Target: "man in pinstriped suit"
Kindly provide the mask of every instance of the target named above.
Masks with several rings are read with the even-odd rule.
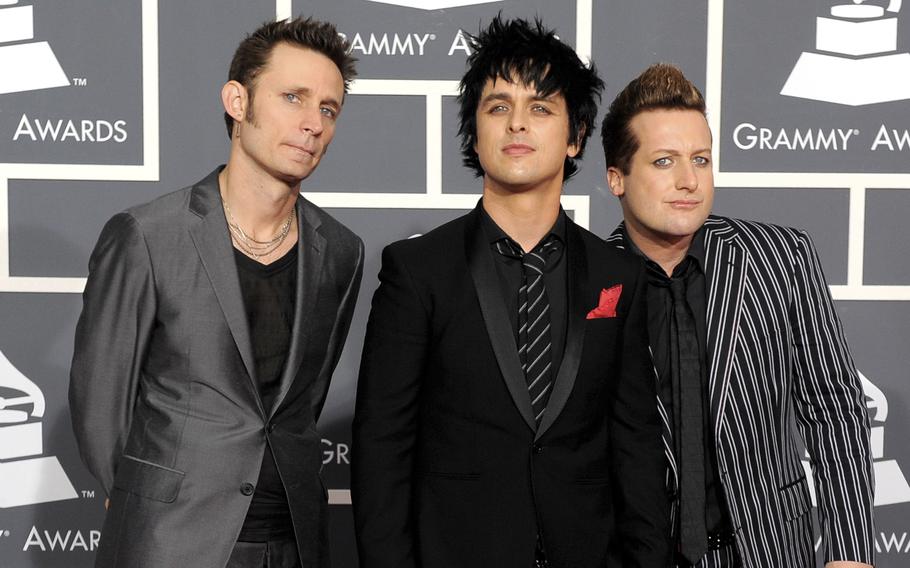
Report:
[[[861,385],[815,251],[805,231],[709,215],[713,199],[711,140],[703,97],[676,67],[657,63],[633,81],[614,100],[603,121],[602,134],[610,190],[620,200],[625,220],[607,241],[642,255],[649,269],[648,328],[655,367],[668,463],[668,488],[674,499],[675,566],[770,568],[800,568],[816,566],[809,491],[791,426],[794,419],[811,457],[818,500],[826,568],[869,568],[873,560],[873,485],[868,422]]]

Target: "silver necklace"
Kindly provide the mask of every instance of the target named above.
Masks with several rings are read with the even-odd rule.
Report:
[[[228,218],[228,226],[233,242],[237,244],[241,251],[248,256],[257,260],[272,253],[280,247],[288,236],[293,221],[296,217],[296,207],[291,208],[286,219],[274,237],[267,241],[260,241],[253,238],[246,234],[233,216],[229,206],[226,201],[222,197],[222,204]]]

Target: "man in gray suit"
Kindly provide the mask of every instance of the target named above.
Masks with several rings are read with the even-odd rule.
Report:
[[[816,566],[809,489],[791,427],[794,418],[812,461],[826,568],[870,568],[873,554],[873,482],[868,419],[861,385],[811,240],[803,230],[710,215],[713,200],[712,141],[701,93],[674,66],[659,64],[648,68],[616,97],[605,116],[602,129],[609,187],[621,202],[625,221],[608,240],[617,247],[630,249],[645,259],[648,270],[648,331],[657,376],[668,461],[668,487],[677,504],[675,566],[768,568]]]
[[[299,194],[300,183],[314,171],[331,141],[344,96],[354,74],[353,61],[333,25],[307,19],[265,24],[239,44],[221,94],[231,143],[229,160],[200,182],[114,216],[104,228],[91,257],[82,313],[77,327],[70,390],[73,424],[83,459],[110,498],[96,565],[107,567],[327,567],[327,494],[320,478],[320,436],[314,428],[350,325],[362,273],[363,245],[357,236]]]

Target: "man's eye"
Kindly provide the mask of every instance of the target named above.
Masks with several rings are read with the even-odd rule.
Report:
[[[337,114],[336,110],[330,107],[322,107],[321,109],[321,113],[325,116],[332,119],[336,118]]]
[[[696,165],[705,166],[706,166],[710,164],[710,158],[703,156],[698,156],[694,158],[693,157],[693,161]]]
[[[497,105],[492,105],[489,109],[490,114],[491,113],[499,113],[504,112],[508,110],[507,106],[502,104],[495,104]]]
[[[287,102],[295,103],[299,101],[299,97],[295,94],[291,93],[287,93],[283,95]]]
[[[544,114],[551,114],[551,112],[549,108],[544,105],[534,105],[532,108],[533,111],[537,113]]]
[[[653,162],[655,166],[661,167],[665,167],[669,166],[673,163],[672,162],[671,158],[667,157],[663,157],[658,159]]]

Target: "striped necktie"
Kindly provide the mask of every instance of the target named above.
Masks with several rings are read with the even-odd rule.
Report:
[[[548,260],[558,251],[561,243],[553,234],[549,234],[535,249],[525,254],[517,244],[509,238],[497,242],[497,248],[500,254],[520,259],[522,264],[522,284],[519,290],[518,331],[518,341],[519,357],[525,377],[534,416],[538,427],[544,414],[552,386],[552,351],[550,306],[544,279]]]

